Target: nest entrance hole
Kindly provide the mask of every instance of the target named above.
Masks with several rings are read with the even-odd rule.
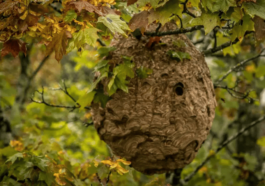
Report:
[[[176,84],[175,88],[175,92],[178,96],[182,96],[184,92],[184,87],[182,83],[180,82]]]

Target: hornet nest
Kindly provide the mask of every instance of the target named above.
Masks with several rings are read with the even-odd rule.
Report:
[[[142,66],[153,71],[147,78],[142,79],[136,74],[134,78],[130,79],[128,86],[129,93],[118,90],[107,103],[105,109],[98,104],[92,103],[92,114],[94,125],[101,139],[105,141],[110,147],[115,155],[126,158],[126,160],[131,161],[131,166],[137,170],[145,174],[150,174],[163,173],[181,168],[190,163],[194,159],[196,154],[209,133],[215,114],[216,101],[213,84],[210,78],[210,73],[203,54],[199,52],[189,39],[184,35],[169,35],[161,37],[160,41],[164,44],[157,44],[150,49],[145,46],[149,38],[145,35],[139,40],[132,36],[127,38],[119,37],[114,40],[111,45],[117,49],[107,57],[111,64],[117,65],[123,62],[122,56],[130,56],[135,64],[134,71]],[[190,59],[185,59],[178,61],[168,55],[168,51],[178,51],[190,54]],[[168,23],[160,31],[176,30],[176,25],[172,23]],[[158,25],[150,25],[147,31],[155,31]],[[186,44],[183,46],[176,46],[175,42],[179,41]],[[100,82],[107,90],[107,82],[104,80]]]

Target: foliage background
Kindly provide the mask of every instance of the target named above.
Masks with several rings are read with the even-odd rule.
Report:
[[[159,175],[147,176],[136,171],[129,166],[130,163],[114,155],[105,143],[101,141],[91,123],[91,116],[89,109],[85,109],[87,98],[87,92],[93,84],[94,72],[93,68],[100,61],[99,50],[101,46],[97,39],[109,45],[115,31],[126,36],[130,32],[126,22],[130,25],[131,32],[139,27],[143,33],[147,24],[143,13],[135,22],[129,22],[135,13],[148,11],[149,22],[158,21],[163,24],[173,18],[180,28],[179,33],[185,33],[192,40],[199,50],[204,51],[211,73],[212,79],[215,84],[218,106],[216,110],[216,115],[211,132],[193,162],[182,170],[180,179],[184,180],[198,168],[191,180],[187,180],[187,185],[222,186],[265,185],[264,179],[265,173],[265,132],[264,121],[247,131],[216,153],[216,149],[232,136],[236,134],[243,128],[264,115],[265,99],[265,61],[260,54],[263,50],[265,35],[264,10],[265,4],[263,0],[242,1],[224,0],[222,5],[214,1],[197,0],[181,1],[165,1],[161,4],[157,1],[148,1],[140,0],[135,4],[128,6],[126,2],[112,1],[84,1],[93,5],[94,9],[86,7],[79,11],[78,6],[66,6],[66,4],[80,1],[46,1],[38,3],[37,1],[0,1],[1,30],[0,93],[0,185],[78,185],[100,185],[147,186],[172,184],[172,176]],[[31,100],[41,101],[42,90],[46,102],[52,105],[60,105],[73,107],[69,109],[53,107],[38,103]],[[24,3],[26,7],[14,5],[8,9],[6,5],[11,2]],[[167,3],[176,3],[179,8],[171,10]],[[227,77],[218,82],[230,69],[234,69]],[[190,32],[185,28],[197,28]],[[240,62],[245,60],[249,60],[241,66]],[[209,162],[200,166],[208,158]],[[71,35],[66,34],[65,30],[70,31]],[[34,22],[33,17],[39,18]],[[155,38],[151,43],[160,39]],[[11,10],[16,10],[9,15]],[[41,10],[38,15],[36,10]],[[114,10],[120,13],[114,14]],[[235,69],[231,68],[239,64]],[[80,102],[81,106],[74,102]],[[123,22],[118,18],[122,17]]]

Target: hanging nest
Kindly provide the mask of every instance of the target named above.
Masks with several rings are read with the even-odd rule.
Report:
[[[123,61],[122,56],[130,56],[135,65],[134,71],[142,67],[152,69],[152,73],[145,78],[141,78],[136,74],[134,78],[130,79],[128,86],[129,93],[118,90],[107,103],[104,109],[98,104],[92,104],[92,114],[94,125],[100,136],[110,147],[115,155],[122,157],[131,162],[131,166],[142,173],[147,174],[163,173],[181,168],[190,163],[194,159],[196,154],[209,133],[215,114],[216,101],[213,84],[210,78],[210,73],[203,54],[199,52],[189,39],[184,35],[161,36],[160,43],[153,46],[146,47],[150,37],[143,36],[139,41],[131,35],[127,38],[121,37],[116,38],[111,45],[117,48],[112,54],[108,56],[109,64],[120,65]],[[177,60],[173,57],[169,55],[169,51],[175,51],[190,54],[190,59]],[[174,30],[177,27],[171,23],[167,23],[160,31]],[[158,25],[151,25],[146,31],[155,31]],[[100,81],[105,89],[107,89],[108,80]],[[182,45],[175,44],[182,43]]]

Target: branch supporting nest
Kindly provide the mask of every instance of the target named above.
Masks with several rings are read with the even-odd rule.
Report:
[[[186,33],[202,29],[204,27],[201,25],[197,25],[199,26],[196,26],[188,28],[183,28],[171,31],[163,32],[145,32],[144,34],[148,36],[159,36],[172,35]]]

